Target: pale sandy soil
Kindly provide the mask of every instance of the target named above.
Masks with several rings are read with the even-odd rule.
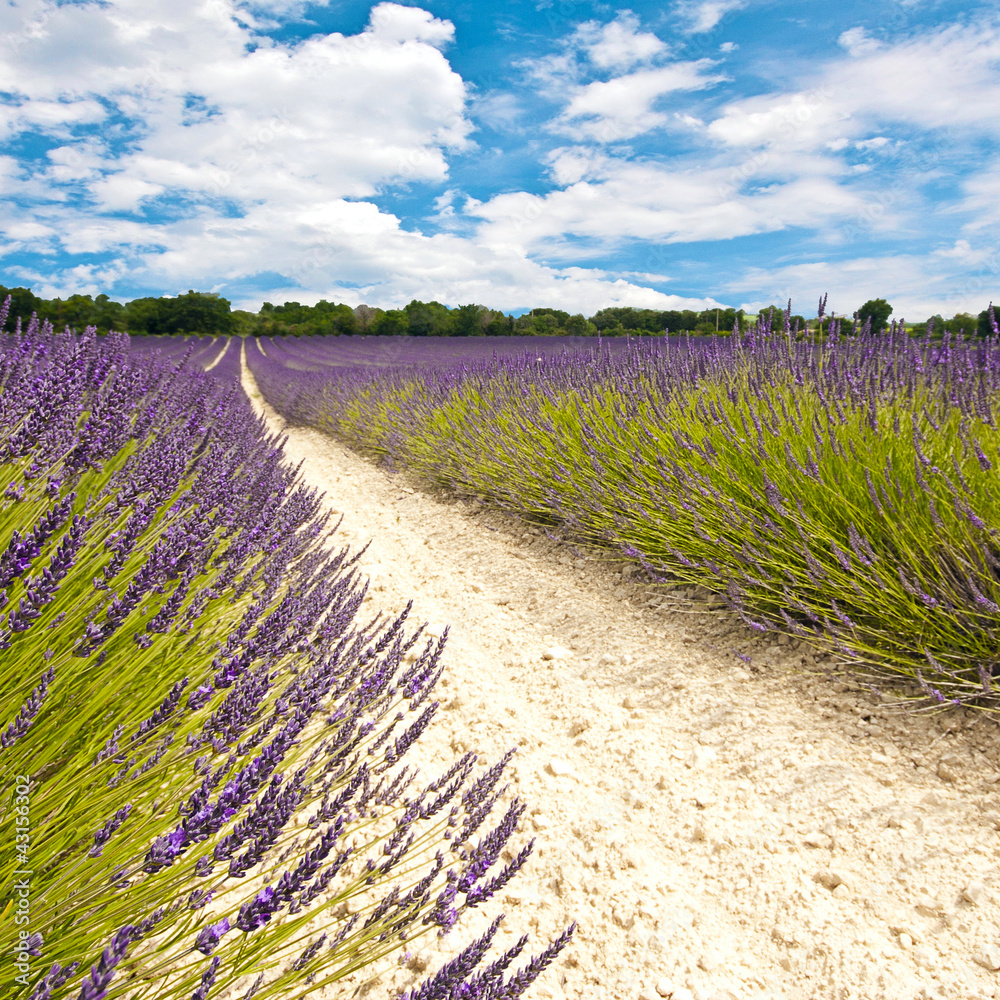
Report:
[[[704,611],[673,597],[662,609],[647,605],[657,590],[621,574],[624,563],[532,533],[524,523],[474,504],[429,494],[402,474],[391,475],[314,430],[288,427],[265,405],[269,425],[287,434],[285,449],[308,483],[325,490],[329,507],[345,515],[338,537],[358,546],[372,540],[361,567],[372,577],[371,606],[394,614],[413,597],[415,621],[451,627],[438,719],[418,745],[421,761],[441,765],[470,748],[493,760],[512,745],[519,748],[509,773],[529,808],[524,836],[538,836],[534,858],[492,909],[508,913],[501,946],[529,931],[536,951],[574,919],[579,926],[574,942],[530,992],[533,997],[632,1000],[640,998],[828,998],[868,1000],[1000,997],[1000,779],[997,723],[965,709],[931,717],[906,713],[895,697],[882,701],[857,681],[827,676],[831,662],[743,628],[726,610]],[[446,940],[417,947],[408,965],[391,967],[367,994],[381,997],[422,980],[482,925],[462,923]],[[244,383],[259,408],[263,403],[250,380]],[[751,655],[749,668],[734,653]]]

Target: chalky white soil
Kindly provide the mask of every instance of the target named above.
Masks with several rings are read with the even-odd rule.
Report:
[[[572,549],[499,512],[421,490],[415,481],[385,471],[316,431],[284,426],[245,373],[245,386],[273,429],[284,431],[287,457],[345,518],[338,537],[358,547],[372,541],[361,565],[372,581],[368,608],[394,614],[414,597],[413,622],[451,628],[438,718],[414,750],[432,774],[470,748],[492,761],[513,745],[519,749],[508,771],[517,794],[530,804],[520,839],[538,838],[534,858],[479,921],[463,922],[444,940],[419,941],[408,958],[361,991],[380,998],[423,980],[500,909],[507,914],[501,946],[528,932],[535,952],[575,919],[576,939],[528,993],[531,997],[633,1000],[640,998],[856,998],[860,1000],[1000,997],[1000,733],[995,721],[963,709],[933,716],[908,713],[899,698],[880,699],[807,649],[750,632],[722,608],[709,609],[665,594],[620,572],[626,565],[592,549]]]

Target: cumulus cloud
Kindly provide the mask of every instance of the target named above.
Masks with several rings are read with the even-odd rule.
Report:
[[[288,283],[268,294],[307,302],[326,297],[355,304],[362,301],[400,307],[413,298],[434,299],[454,304],[471,301],[522,309],[541,302],[576,312],[591,312],[613,303],[666,308],[696,307],[702,300],[661,293],[595,269],[576,267],[557,268],[536,263],[514,247],[493,247],[445,232],[429,236],[402,230],[397,219],[368,203],[333,201],[313,205],[289,216],[265,204],[252,210],[234,224],[190,232],[171,226],[169,249],[145,255],[140,264],[167,286],[181,287],[194,268],[203,268],[204,283],[222,285],[260,269],[263,261],[271,262]]]
[[[584,51],[593,64],[602,69],[628,69],[637,63],[646,61],[655,56],[662,55],[668,50],[666,44],[653,33],[641,31],[639,19],[630,11],[626,10],[621,12],[615,20],[605,24],[595,21],[585,22],[576,29],[572,42]]]
[[[375,38],[381,41],[409,42],[414,41],[427,43],[439,47],[450,43],[454,38],[454,27],[451,22],[434,17],[431,13],[416,7],[409,7],[394,3],[385,2],[377,5],[371,12],[368,30]]]
[[[623,141],[664,127],[671,117],[657,106],[674,93],[705,89],[727,78],[711,71],[716,62],[710,59],[672,60],[669,46],[654,33],[641,30],[639,19],[627,9],[610,22],[587,21],[576,28],[561,44],[561,50],[520,64],[541,87],[545,97],[562,105],[562,111],[549,126],[550,130],[582,140],[591,140],[603,143]]]
[[[20,46],[0,67],[0,87],[19,96],[18,104],[5,108],[7,133],[34,129],[67,138],[66,122],[101,123],[114,109],[132,123],[138,138],[106,157],[103,178],[92,185],[91,194],[98,207],[133,209],[165,182],[194,194],[252,199],[282,196],[309,200],[319,193],[353,197],[372,195],[382,184],[444,178],[447,172],[446,152],[466,147],[472,126],[465,114],[465,85],[436,47],[452,38],[453,26],[419,9],[384,2],[373,8],[368,26],[359,36],[316,35],[294,47],[267,43],[247,49],[254,36],[237,24],[235,6],[222,0],[149,3],[118,0],[117,4],[62,6],[48,18],[40,36]],[[192,103],[205,111],[192,116]]]
[[[563,42],[560,51],[521,64],[540,85],[545,97],[562,105],[562,111],[549,126],[550,130],[582,141],[619,142],[662,128],[672,119],[660,106],[672,94],[705,89],[727,78],[711,71],[716,64],[712,59],[672,60],[669,46],[654,33],[641,30],[639,19],[628,9],[611,22],[588,21],[578,26]]]
[[[749,191],[734,181],[730,166],[675,167],[664,164],[635,162],[578,148],[559,150],[553,155],[552,176],[563,187],[544,196],[521,192],[498,195],[484,203],[468,207],[467,212],[482,220],[479,237],[488,244],[537,250],[544,247],[550,259],[570,237],[567,253],[580,254],[579,239],[602,250],[637,240],[673,243],[723,239],[778,230],[790,226],[818,227],[864,210],[865,200],[860,196],[825,176],[797,176],[781,184],[764,185]]]
[[[427,235],[403,229],[399,219],[368,199],[387,186],[445,180],[449,154],[471,148],[467,88],[441,51],[454,37],[453,25],[419,8],[377,3],[359,35],[316,34],[288,46],[254,33],[254,17],[291,11],[293,4],[238,5],[228,0],[130,0],[56,7],[26,0],[0,8],[0,29],[8,32],[7,56],[0,64],[0,84],[9,95],[0,124],[8,137],[29,132],[50,144],[35,163],[0,158],[6,200],[1,253],[69,254],[72,264],[47,273],[44,265],[20,270],[43,294],[104,290],[126,276],[134,286],[162,289],[252,287],[256,276],[270,274],[268,294],[312,302],[324,297],[400,306],[413,297],[525,307],[541,301],[580,311],[612,304],[697,305],[703,300],[667,295],[598,269],[549,267],[530,260],[519,248],[488,246],[449,232]],[[628,18],[591,39],[595,61],[622,65]],[[461,192],[451,188],[436,201],[438,221],[453,221]],[[493,117],[515,114],[514,109],[496,105]],[[72,262],[86,255],[105,257],[103,261]]]

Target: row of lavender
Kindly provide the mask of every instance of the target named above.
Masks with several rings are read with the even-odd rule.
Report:
[[[333,549],[317,493],[298,486],[238,388],[239,344],[131,345],[125,335],[57,334],[35,323],[0,341],[0,774],[4,790],[0,819],[10,850],[0,855],[3,997],[205,998],[250,986],[246,995],[295,997],[383,962],[422,934],[447,932],[465,911],[487,902],[525,864],[531,845],[514,846],[523,806],[500,787],[506,759],[483,770],[469,754],[429,784],[400,762],[434,717],[433,692],[445,639],[425,641],[405,620],[359,619],[366,588],[347,549]],[[485,936],[411,992],[416,997],[517,997],[567,942],[567,933],[516,973],[509,968],[525,945],[486,963],[497,920]]]
[[[251,368],[267,400],[290,420],[316,425],[358,448],[525,515],[568,526],[583,537],[621,549],[653,570],[718,590],[751,627],[786,632],[832,651],[875,681],[909,679],[931,703],[959,701],[996,706],[1000,673],[1000,490],[997,483],[1000,438],[993,411],[1000,396],[999,334],[973,345],[910,338],[900,324],[883,335],[837,329],[821,345],[803,340],[769,314],[748,335],[682,343],[664,339],[586,350],[530,351],[463,364],[429,365],[426,346],[417,344],[385,366],[341,364],[340,342],[264,341],[247,352]]]

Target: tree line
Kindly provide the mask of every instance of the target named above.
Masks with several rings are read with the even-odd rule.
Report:
[[[61,329],[93,326],[103,333],[113,328],[135,334],[230,334],[242,336],[309,335],[442,336],[614,336],[673,333],[703,335],[746,330],[756,317],[731,307],[702,310],[661,310],[619,306],[602,309],[588,317],[553,308],[537,308],[518,316],[473,303],[450,308],[438,302],[413,301],[401,308],[383,309],[366,305],[351,306],[322,300],[312,306],[289,301],[277,306],[265,301],[259,311],[232,310],[230,301],[216,294],[190,291],[177,296],[141,297],[122,304],[101,293],[95,298],[77,293],[66,298],[42,299],[23,287],[0,287],[0,302],[9,294],[12,300],[7,328],[12,330],[15,318],[35,315]],[[937,337],[948,331],[957,335],[986,337],[990,328],[987,308],[976,316],[962,312],[947,320],[938,314],[911,329],[920,333],[929,325]],[[865,302],[847,323],[868,321],[876,332],[886,328],[893,309],[885,299],[876,299]],[[816,328],[815,320],[808,323],[802,315],[791,315],[789,324],[799,331]],[[775,305],[775,323],[785,324],[785,306]]]

